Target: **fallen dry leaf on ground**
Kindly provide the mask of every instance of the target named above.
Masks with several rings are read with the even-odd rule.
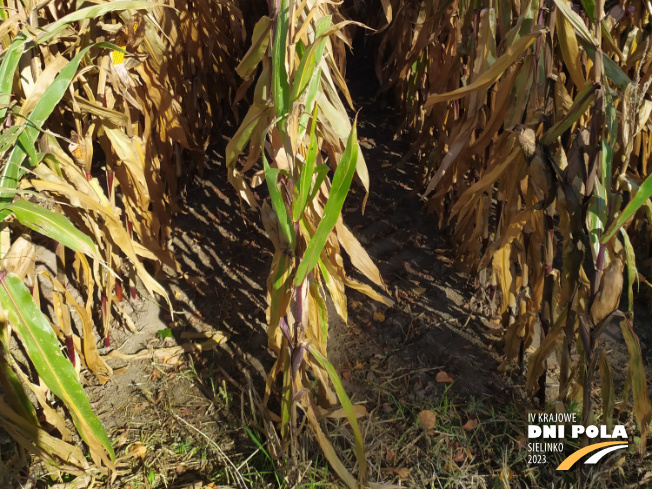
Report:
[[[478,426],[478,420],[476,419],[470,419],[464,424],[463,429],[466,431],[470,431],[474,429]]]
[[[386,454],[385,459],[388,464],[390,464],[394,461],[395,457],[395,450],[393,449],[389,449]]]
[[[435,413],[429,410],[424,410],[419,413],[419,418],[427,434],[431,436],[435,434],[434,429],[436,425],[436,420],[437,418]]]
[[[445,371],[441,371],[436,374],[436,382],[443,383],[449,383],[453,382],[453,378],[446,372]]]
[[[398,468],[383,468],[381,469],[381,473],[389,473],[397,475],[402,480],[404,480],[408,478],[410,474],[411,470],[405,467],[402,467]]]
[[[360,418],[368,416],[369,414],[365,406],[361,404],[353,405],[353,411],[356,417],[356,418]],[[344,408],[340,408],[330,413],[326,414],[327,417],[334,419],[340,419],[348,417]]]
[[[454,453],[453,460],[457,463],[461,463],[465,461],[467,457],[467,455],[463,448],[457,448]]]
[[[147,453],[147,449],[145,445],[142,444],[137,442],[132,445],[129,449],[129,454],[135,458],[137,458],[144,459]]]
[[[384,322],[385,320],[385,315],[380,311],[375,311],[373,314],[373,320],[377,322]]]

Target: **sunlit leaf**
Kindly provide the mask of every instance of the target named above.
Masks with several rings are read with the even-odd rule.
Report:
[[[94,458],[100,459],[109,467],[113,467],[112,461],[115,457],[111,443],[101,423],[93,411],[71,363],[61,353],[58,341],[48,321],[35,303],[29,291],[20,279],[13,275],[0,272],[0,304],[7,313],[9,320],[18,333],[32,362],[39,375],[56,396],[62,400],[68,409],[80,434],[89,447]]]
[[[317,264],[320,255],[332,230],[336,224],[350,187],[357,163],[358,151],[356,125],[354,121],[347,143],[345,151],[336,169],[333,179],[328,200],[325,205],[323,217],[309,243],[302,260],[297,269],[294,285],[298,287]]]

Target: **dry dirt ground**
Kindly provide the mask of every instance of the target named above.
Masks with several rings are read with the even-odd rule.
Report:
[[[359,136],[371,176],[371,192],[364,216],[360,208],[363,195],[358,187],[345,203],[345,220],[378,264],[397,304],[389,310],[352,291],[349,296],[350,322],[331,324],[329,354],[354,402],[363,403],[369,415],[361,420],[371,469],[370,478],[379,487],[455,487],[579,487],[577,480],[587,487],[645,487],[652,478],[649,455],[641,458],[633,452],[609,458],[597,468],[560,475],[554,472],[555,463],[539,466],[527,464],[526,411],[533,407],[523,395],[523,375],[516,369],[504,374],[496,371],[501,359],[499,330],[483,312],[482,301],[471,278],[456,271],[447,233],[438,230],[433,219],[425,215],[412,185],[417,167],[409,162],[398,164],[409,147],[394,136],[398,114],[371,97],[378,85],[360,70],[371,73],[368,59],[361,55],[350,64],[350,87],[360,110]],[[76,481],[49,479],[37,462],[7,477],[4,487],[72,489],[86,487],[199,489],[225,487],[341,487],[307,434],[293,471],[284,472],[282,462],[270,460],[276,441],[263,427],[257,401],[265,375],[273,360],[265,345],[265,283],[271,260],[270,246],[256,213],[243,209],[227,181],[221,148],[213,150],[204,173],[191,178],[180,201],[173,245],[183,273],[166,280],[176,311],[174,315],[143,295],[127,305],[138,333],[114,328],[111,338],[113,347],[125,354],[149,354],[142,360],[110,360],[119,373],[104,387],[85,376],[89,398],[114,441],[122,472],[114,483],[86,478]],[[323,421],[340,456],[353,468],[350,432],[342,421]],[[0,433],[0,455],[8,461],[15,452],[11,441]],[[181,344],[194,345],[192,352],[178,357],[169,349]],[[632,426],[631,412],[622,408],[618,420]]]

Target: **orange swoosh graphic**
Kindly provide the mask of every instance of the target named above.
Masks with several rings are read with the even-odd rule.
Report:
[[[625,440],[620,441],[604,442],[590,445],[579,450],[570,455],[558,466],[556,470],[567,470],[571,468],[577,461],[585,455],[592,452],[602,448],[618,444],[623,445],[627,443]]]

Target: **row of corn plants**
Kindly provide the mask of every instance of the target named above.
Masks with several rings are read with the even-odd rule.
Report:
[[[254,26],[250,46],[236,70],[229,69],[245,37],[242,13],[235,3],[197,2],[193,4],[120,1],[97,5],[7,3],[2,10],[0,81],[2,254],[0,304],[4,310],[0,378],[5,394],[0,402],[0,424],[23,446],[50,461],[52,469],[80,475],[90,467],[62,418],[47,402],[48,390],[63,401],[98,470],[115,473],[114,453],[103,427],[91,409],[78,379],[81,366],[90,370],[101,384],[110,380],[112,371],[98,351],[98,338],[108,347],[110,327],[115,318],[134,328],[122,305],[124,286],[134,298],[137,277],[148,293],[168,299],[165,291],[144,267],[144,260],[176,269],[175,259],[167,248],[178,178],[196,169],[184,167],[181,149],[195,152],[198,161],[208,145],[214,122],[231,102],[218,94],[234,92],[233,108],[255,82],[253,101],[225,152],[230,180],[245,202],[258,209],[276,251],[268,283],[268,344],[278,357],[266,383],[265,406],[279,383],[282,394],[279,414],[269,413],[279,425],[284,448],[294,456],[299,432],[298,409],[302,410],[333,468],[351,488],[364,483],[367,473],[363,442],[353,409],[333,366],[327,361],[328,299],[344,322],[347,318],[346,286],[391,305],[378,270],[341,218],[341,210],[355,174],[368,193],[369,178],[355,132],[339,93],[353,106],[343,77],[348,23],[332,3],[283,0]],[[353,429],[358,467],[358,482],[339,459],[320,426],[319,408],[343,405]],[[57,273],[37,272],[32,232],[50,237],[57,256]],[[41,382],[32,378],[13,356],[12,337],[20,341]],[[346,276],[341,249],[345,249],[353,264],[374,286]],[[52,308],[43,314],[39,290],[43,281],[49,282]],[[250,188],[266,183],[270,199],[259,203]],[[59,433],[48,433],[24,389],[28,388],[47,424]],[[66,265],[67,249],[73,251],[74,261]],[[80,299],[72,296],[68,284],[80,291]],[[235,91],[235,72],[244,80]],[[238,157],[248,146],[249,152],[244,162]],[[217,78],[218,90],[208,88]]]
[[[267,311],[268,343],[278,358],[268,376],[264,402],[266,407],[271,395],[279,386],[281,394],[280,412],[270,411],[273,420],[278,423],[286,458],[294,457],[300,427],[298,409],[302,412],[330,464],[351,489],[365,484],[367,471],[363,440],[352,405],[335,370],[327,359],[328,322],[327,295],[332,300],[336,314],[346,323],[347,315],[346,287],[361,291],[373,299],[392,305],[379,271],[342,219],[341,210],[355,174],[368,193],[369,175],[357,141],[356,120],[351,123],[340,95],[352,106],[343,74],[345,44],[351,43],[346,31],[351,21],[344,21],[334,3],[319,0],[302,1],[281,0],[272,4],[269,16],[264,16],[254,27],[250,48],[236,70],[247,86],[255,82],[253,102],[225,151],[230,181],[249,205],[260,210],[264,226],[274,246],[274,257],[267,284],[268,307]],[[358,475],[357,481],[340,460],[320,426],[318,407],[329,407],[339,403],[344,407],[353,432]],[[341,251],[345,250],[352,263],[371,283],[364,283],[347,276]],[[265,184],[270,197],[262,203],[256,199],[251,188]],[[248,147],[247,158],[237,158]]]
[[[116,321],[133,330],[134,326],[122,303],[127,294],[135,299],[137,283],[142,284],[143,293],[161,296],[172,309],[165,290],[145,267],[145,262],[177,269],[176,261],[167,246],[179,177],[197,169],[186,161],[201,162],[215,121],[230,103],[219,95],[235,89],[234,64],[245,36],[242,15],[235,2],[166,2],[118,1],[95,4],[82,2],[22,2],[10,0],[0,3],[0,250],[0,384],[0,424],[20,445],[50,461],[52,470],[81,475],[90,467],[63,418],[48,402],[49,390],[63,402],[98,471],[115,470],[115,456],[107,434],[92,409],[79,381],[80,367],[88,368],[100,384],[110,381],[112,370],[98,351],[98,340],[110,346],[110,328]],[[57,256],[57,272],[37,271],[34,234],[47,236]],[[14,339],[19,341],[28,358],[15,358]],[[47,307],[39,291],[46,283],[51,307]],[[30,377],[30,363],[39,377]],[[38,404],[39,417],[30,397]],[[196,157],[183,158],[183,151]],[[75,298],[69,285],[79,293]]]
[[[633,412],[640,429],[642,454],[652,414],[641,352],[633,321],[634,291],[645,280],[637,270],[636,252],[649,254],[652,183],[648,166],[651,136],[649,88],[652,71],[649,28],[650,5],[639,1],[613,4],[606,13],[601,0],[539,2],[390,0],[380,2],[378,11],[385,15],[375,21],[382,30],[378,43],[377,72],[384,90],[393,90],[403,112],[405,126],[412,135],[413,146],[408,157],[418,154],[420,163],[417,179],[429,210],[437,216],[440,224],[454,224],[454,240],[460,264],[477,277],[503,326],[506,357],[502,370],[521,362],[539,330],[541,342],[528,360],[526,388],[544,404],[548,358],[556,354],[560,368],[559,400],[582,403],[584,423],[593,424],[596,414],[591,403],[592,382],[600,381],[602,421],[611,426],[616,401],[611,362],[600,337],[611,323],[619,325],[629,352],[629,371],[622,401],[632,394]],[[618,311],[623,290],[626,296],[625,312]]]

